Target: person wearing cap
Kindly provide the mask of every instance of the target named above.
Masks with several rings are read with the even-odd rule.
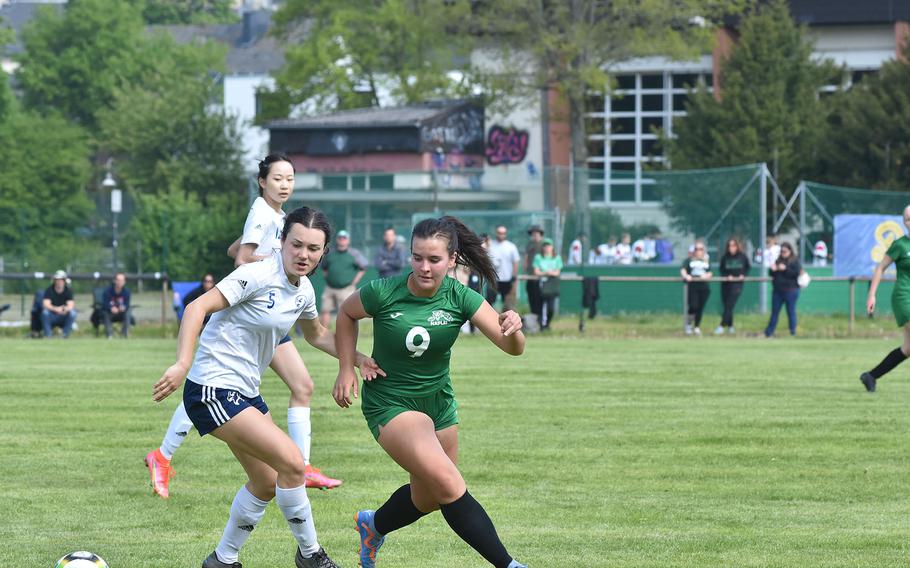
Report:
[[[367,264],[362,254],[357,250],[350,247],[350,234],[345,230],[339,230],[335,239],[335,247],[323,258],[322,267],[325,284],[321,299],[320,318],[324,326],[328,327],[332,311],[336,311],[343,301],[356,291],[357,285],[364,275]]]
[[[533,263],[534,274],[540,277],[541,309],[541,330],[548,330],[555,310],[555,304],[559,294],[559,278],[563,265],[562,258],[556,254],[552,239],[546,238],[542,240],[542,252],[535,256]]]
[[[45,337],[51,337],[53,326],[62,328],[63,337],[68,339],[77,315],[73,293],[67,282],[67,272],[58,269],[53,276],[53,284],[45,290],[42,306],[41,320]]]
[[[530,239],[525,249],[524,262],[526,274],[531,275],[535,274],[533,264],[535,257],[541,253],[543,248],[542,241],[545,233],[543,228],[539,225],[534,224],[528,231]],[[526,289],[531,313],[535,314],[540,322],[542,306],[540,292],[540,282],[536,279],[530,279],[526,281]]]

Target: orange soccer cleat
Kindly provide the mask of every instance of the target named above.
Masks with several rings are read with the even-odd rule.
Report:
[[[343,481],[331,478],[325,475],[317,468],[309,464],[305,468],[306,487],[324,489],[332,489],[341,485]]]
[[[174,469],[170,466],[170,461],[161,454],[160,449],[156,449],[148,453],[145,458],[146,465],[150,473],[152,486],[154,493],[165,499],[169,497],[169,481],[174,475]]]

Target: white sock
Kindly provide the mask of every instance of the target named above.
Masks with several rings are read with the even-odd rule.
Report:
[[[169,460],[172,459],[173,455],[183,442],[193,425],[187,414],[182,400],[175,410],[160,448],[161,453]]]
[[[236,494],[230,510],[230,516],[222,536],[221,540],[215,550],[218,559],[225,563],[230,564],[238,561],[239,551],[248,539],[253,530],[264,515],[268,502],[261,500],[251,494],[244,485]]]
[[[288,410],[288,427],[289,435],[301,451],[304,461],[307,466],[310,462],[311,430],[311,422],[310,418],[311,412],[309,407],[290,407]]]
[[[301,553],[304,558],[311,556],[318,551],[320,547],[317,540],[315,527],[311,512],[311,506],[306,491],[305,484],[298,487],[285,489],[276,486],[276,502],[287,520],[289,528],[297,541]]]
[[[517,561],[513,559],[507,568],[524,568],[524,565],[521,564]]]

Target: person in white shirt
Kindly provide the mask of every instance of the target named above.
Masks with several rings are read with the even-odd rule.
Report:
[[[621,265],[631,265],[633,257],[632,258],[631,236],[627,233],[622,233],[621,242],[616,245],[616,251],[617,263]]]
[[[271,154],[259,163],[259,178],[260,196],[254,201],[246,220],[242,236],[230,246],[228,254],[235,258],[235,266],[267,259],[281,247],[281,233],[284,226],[285,214],[282,208],[291,195],[294,185],[294,168],[287,157],[281,154]],[[271,363],[272,368],[291,390],[287,419],[289,434],[299,447],[304,459],[308,486],[330,489],[341,485],[341,481],[327,476],[310,463],[311,433],[310,406],[314,383],[297,349],[286,334],[281,340]],[[171,460],[193,426],[182,402],[175,410],[160,446],[147,454],[145,459],[154,492],[162,498],[169,498],[169,483],[174,474]]]
[[[297,543],[295,562],[296,568],[338,568],[318,543],[305,484],[305,467],[302,455],[292,439],[275,425],[260,392],[261,376],[273,359],[280,342],[297,320],[301,323],[308,343],[337,358],[333,333],[319,323],[313,288],[306,276],[317,267],[324,254],[332,231],[323,213],[303,206],[289,214],[281,236],[282,247],[260,262],[244,264],[186,308],[178,337],[177,360],[153,386],[153,399],[159,403],[185,383],[182,401],[200,436],[210,433],[227,444],[248,475],[248,482],[238,490],[230,510],[230,516],[218,546],[203,562],[203,568],[236,568],[240,549],[264,514],[269,501],[275,498]],[[370,358],[358,352],[355,361],[365,379],[384,374]],[[199,350],[192,356],[201,331]],[[203,332],[203,319],[212,314]]]
[[[583,257],[584,244],[587,238],[585,233],[581,232],[577,236],[570,244],[567,260],[567,265],[572,266],[581,265]]]
[[[828,252],[828,247],[824,240],[820,240],[815,243],[813,251],[813,265],[818,266],[827,266]]]
[[[501,295],[503,302],[503,311],[515,310],[517,288],[516,285],[520,255],[516,245],[507,239],[507,228],[500,224],[495,231],[496,239],[492,241],[489,247],[489,253],[497,273],[496,295],[491,294],[494,302],[497,295]]]
[[[588,260],[588,265],[601,266],[610,264],[612,259],[608,256],[608,248],[606,244],[602,244],[595,247],[592,247],[589,253]]]

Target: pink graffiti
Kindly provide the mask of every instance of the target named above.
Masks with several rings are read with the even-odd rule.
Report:
[[[485,154],[487,161],[490,165],[515,164],[522,162],[526,157],[529,138],[528,132],[511,127],[507,129],[495,124],[489,131]]]

